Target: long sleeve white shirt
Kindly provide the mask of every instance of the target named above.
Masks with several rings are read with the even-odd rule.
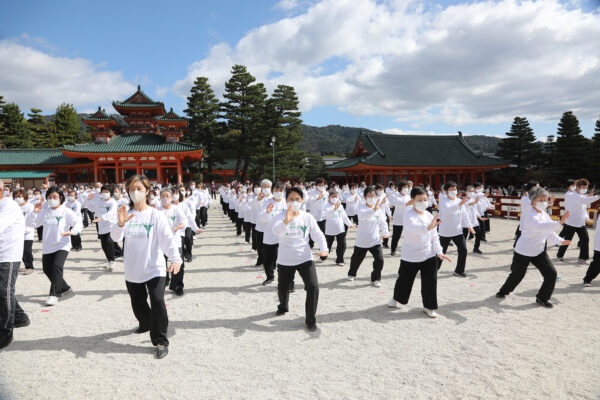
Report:
[[[169,225],[175,236],[181,237],[185,236],[185,229],[188,225],[188,220],[182,207],[181,207],[172,203],[168,209],[161,206],[160,210],[167,218]],[[185,225],[176,231],[175,233],[174,228],[175,228],[181,224]]]
[[[346,214],[349,216],[356,216],[358,211],[358,208],[361,203],[361,196],[357,193],[359,192],[354,193],[348,192],[345,199],[346,203]]]
[[[324,210],[326,221],[325,235],[337,235],[345,231],[344,225],[352,226],[352,223],[349,219],[344,209],[341,204],[336,211],[335,206],[330,203],[325,208]]]
[[[32,213],[28,216],[26,221],[27,225],[37,228],[43,225],[43,237],[42,254],[49,254],[54,253],[60,250],[70,251],[71,247],[71,243],[70,236],[62,236],[61,234],[69,231],[74,235],[79,234],[83,228],[81,220],[77,215],[63,204],[55,209],[47,208],[43,209],[38,213]]]
[[[287,205],[286,201],[282,199],[278,201],[272,199],[268,202],[265,202],[264,206],[259,215],[258,218],[264,225],[264,230],[263,243],[271,245],[277,244],[279,240],[278,236],[274,234],[272,230],[273,224],[273,220],[282,213],[285,214],[287,210]],[[273,207],[270,213],[267,212],[267,209],[271,203]]]
[[[310,214],[303,211],[299,211],[299,215],[287,224],[283,224],[286,214],[281,214],[274,218],[272,232],[278,237],[279,243],[277,264],[284,266],[295,266],[313,260],[312,253],[309,244],[309,238],[312,238],[322,252],[328,249],[324,234],[321,231],[314,217]]]
[[[318,189],[313,195],[311,195],[308,201],[308,205],[310,212],[314,217],[317,221],[321,221],[325,219],[323,211],[325,206],[328,202],[328,193],[324,191],[319,193]],[[319,199],[320,194],[322,193],[323,197]]]
[[[385,215],[381,209],[375,210],[373,208],[369,208],[366,204],[359,206],[358,213],[359,222],[355,240],[355,246],[363,248],[370,248],[380,244],[380,229],[383,236],[388,236],[390,235]]]
[[[389,204],[394,207],[393,220],[393,226],[402,226],[403,222],[403,215],[406,209],[406,205],[411,199],[409,195],[405,195],[400,192],[394,192],[389,197]]]
[[[405,234],[402,244],[401,253],[401,259],[410,262],[421,262],[443,253],[439,240],[437,229],[433,229],[429,230],[428,227],[433,219],[433,215],[426,211],[421,214],[417,213],[412,206],[404,212],[403,231]]]
[[[600,223],[598,223],[596,227],[596,228],[593,245],[593,250],[596,251],[600,252],[600,231],[599,226],[600,228]]]
[[[575,227],[581,227],[585,225],[585,221],[590,218],[587,212],[587,209],[591,204],[599,199],[598,195],[592,196],[582,195],[575,192],[568,192],[565,197],[565,210],[570,211],[570,215],[565,222],[568,225]]]
[[[264,223],[260,218],[261,211],[266,207],[266,204],[270,202],[273,196],[269,194],[269,196],[265,196],[260,200],[256,199],[253,206],[256,222],[256,230],[260,232],[265,232],[265,225],[266,219]]]
[[[563,239],[558,236],[555,231],[560,227],[559,221],[553,221],[549,215],[545,211],[539,212],[531,207],[523,218],[520,225],[521,235],[517,241],[515,248],[515,252],[525,256],[532,257],[536,256],[543,252],[547,240],[554,244],[560,245]]]
[[[129,210],[129,214],[133,213],[134,217],[121,227],[114,223],[111,232],[111,238],[119,243],[123,238],[127,239],[124,248],[124,269],[126,281],[134,283],[144,283],[156,277],[166,277],[166,264],[164,254],[173,262],[182,262],[179,252],[181,244],[180,239],[174,235],[165,214],[151,207],[143,211]]]
[[[462,200],[458,198],[452,199],[445,197],[440,197],[439,206],[439,218],[441,222],[439,225],[439,235],[445,237],[453,237],[462,234],[463,223],[463,219],[470,220],[465,207],[460,204]],[[470,228],[470,225],[466,226]]]
[[[16,202],[8,197],[4,197],[0,202],[0,235],[0,262],[19,262],[22,258],[23,254],[25,231],[25,223],[24,214]]]
[[[33,213],[34,206],[30,203],[26,202],[21,206],[20,207],[23,215],[25,219],[27,218],[29,214]],[[30,226],[25,226],[25,231],[24,240],[34,240],[34,228]]]

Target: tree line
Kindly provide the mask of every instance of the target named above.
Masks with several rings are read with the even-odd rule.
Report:
[[[512,184],[534,180],[542,181],[554,187],[564,187],[566,179],[574,179],[585,177],[596,184],[600,184],[600,118],[596,122],[593,138],[589,139],[582,135],[582,131],[577,118],[572,111],[565,111],[558,124],[556,136],[550,134],[543,143],[537,140],[533,130],[530,126],[527,118],[518,116],[514,118],[510,131],[506,133],[506,137],[499,144],[499,148],[496,154],[500,157],[512,163],[513,167],[499,171],[494,174],[497,181],[502,184]]]

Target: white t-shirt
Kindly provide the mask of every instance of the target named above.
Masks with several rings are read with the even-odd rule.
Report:
[[[599,199],[599,196],[589,196],[574,192],[568,192],[565,197],[565,202],[564,206],[566,211],[570,211],[570,215],[565,222],[568,225],[575,227],[581,227],[585,226],[585,221],[590,218],[587,212],[587,209],[591,204]]]
[[[361,203],[361,195],[359,195],[358,190],[357,192],[353,194],[349,191],[345,198],[346,204],[346,214],[349,216],[356,216],[358,211],[358,208]]]
[[[128,213],[135,216],[121,227],[114,223],[111,232],[111,238],[118,243],[125,237],[126,242],[123,255],[125,277],[126,281],[134,283],[144,283],[156,277],[166,277],[166,264],[164,254],[173,262],[182,262],[179,252],[181,244],[180,239],[173,234],[166,216],[151,206],[143,211],[129,210]]]
[[[539,255],[543,252],[547,239],[553,244],[561,245],[562,240],[555,232],[560,226],[559,221],[553,221],[549,215],[545,211],[539,212],[531,207],[522,220],[520,225],[521,235],[517,241],[515,248],[515,252],[525,256],[532,257]]]
[[[0,202],[0,228],[0,262],[17,262],[21,260],[23,255],[24,240],[25,234],[25,223],[24,214],[18,204],[9,197],[4,197]]]
[[[60,234],[71,231],[73,235],[79,234],[83,228],[81,220],[77,215],[63,204],[55,209],[45,208],[38,213],[33,212],[27,217],[26,224],[36,228],[43,225],[43,237],[42,254],[49,254],[54,253],[60,250],[70,251],[71,247],[71,243],[70,236],[63,236]]]
[[[429,230],[428,227],[433,219],[433,215],[426,211],[420,214],[415,211],[413,206],[405,211],[403,219],[403,231],[405,235],[402,243],[401,256],[402,260],[410,262],[421,262],[443,253],[439,240],[437,229],[433,229]]]
[[[304,263],[313,259],[311,250],[309,244],[309,236],[317,245],[321,252],[327,251],[327,244],[325,238],[318,225],[315,219],[312,215],[300,210],[298,215],[291,221],[287,225],[283,223],[286,215],[285,213],[280,214],[273,219],[273,232],[278,237],[279,243],[277,264],[284,266],[295,266]]]
[[[386,218],[381,208],[376,211],[365,204],[359,206],[358,213],[359,222],[355,240],[355,246],[363,248],[370,248],[380,244],[380,229],[384,236],[389,236],[389,230],[386,222]]]
[[[278,243],[278,236],[273,233],[272,229],[273,223],[273,219],[282,213],[285,214],[287,210],[287,205],[286,201],[282,199],[277,202],[273,199],[268,202],[264,202],[264,206],[259,215],[258,218],[264,225],[264,232],[263,243],[271,245]],[[270,213],[267,213],[267,209],[270,203],[274,205]]]
[[[27,218],[29,214],[33,213],[34,206],[30,203],[29,202],[25,202],[22,206],[20,206],[24,218]],[[25,233],[24,240],[34,240],[34,228],[30,226],[25,226]]]
[[[328,194],[326,191],[320,192],[316,189],[313,194],[309,198],[307,207],[309,208],[311,213],[317,221],[323,221],[325,218],[323,210],[328,201]],[[323,197],[319,199],[319,197],[322,193]]]
[[[345,211],[341,204],[336,211],[335,209],[335,205],[328,203],[324,210],[326,221],[325,235],[337,235],[345,231],[344,225],[351,226],[353,225],[347,216]]]
[[[185,236],[185,229],[187,225],[187,218],[182,207],[177,206],[179,205],[171,204],[168,210],[161,206],[160,210],[167,218],[167,220],[172,231],[178,226],[181,224],[185,225],[176,232],[173,232],[175,236],[179,236],[181,237]]]
[[[446,196],[441,196],[439,204],[439,218],[441,222],[439,225],[439,235],[445,237],[452,237],[461,235],[464,221],[470,221],[469,216],[463,204],[461,207],[461,199],[457,198],[451,199]],[[470,225],[465,226],[470,228]]]
[[[402,226],[403,220],[403,216],[406,208],[406,204],[412,199],[409,195],[405,195],[400,192],[391,192],[389,196],[389,204],[394,207],[393,220],[393,226]]]

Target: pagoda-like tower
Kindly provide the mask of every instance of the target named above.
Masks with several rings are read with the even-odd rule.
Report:
[[[166,115],[164,104],[161,102],[156,102],[143,92],[138,84],[138,90],[126,100],[122,101],[115,101],[111,104],[120,114],[124,116],[127,126],[122,127],[121,132],[127,134],[160,134],[157,122],[156,117]]]
[[[115,118],[105,113],[99,106],[97,111],[89,117],[83,119],[83,122],[87,125],[93,128],[91,134],[95,143],[107,143],[115,134],[115,127],[118,131],[119,123]]]
[[[165,137],[167,142],[178,142],[181,137],[182,137],[187,126],[187,120],[180,116],[175,113],[171,107],[169,112],[162,116],[156,117],[156,121],[160,127],[161,134]]]

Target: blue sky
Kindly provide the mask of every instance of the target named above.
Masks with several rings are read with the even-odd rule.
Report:
[[[510,1],[483,3],[456,1],[429,2],[415,1],[334,0],[232,1],[146,1],[142,2],[112,1],[97,2],[63,1],[4,2],[0,22],[0,95],[26,108],[37,106],[49,114],[60,101],[72,102],[80,111],[90,111],[100,104],[111,113],[110,100],[126,98],[140,83],[145,92],[181,113],[185,106],[185,96],[195,75],[207,75],[219,94],[233,62],[243,63],[271,89],[278,83],[292,84],[299,92],[305,123],[319,126],[334,124],[363,127],[390,132],[453,133],[460,130],[468,134],[503,135],[515,114],[528,117],[538,137],[554,134],[562,111],[574,109],[586,136],[592,136],[594,122],[600,115],[599,83],[600,59],[594,49],[600,48],[598,1],[517,3]],[[567,34],[559,25],[577,25]],[[551,49],[536,57],[536,48]],[[514,39],[524,37],[531,47]]]

